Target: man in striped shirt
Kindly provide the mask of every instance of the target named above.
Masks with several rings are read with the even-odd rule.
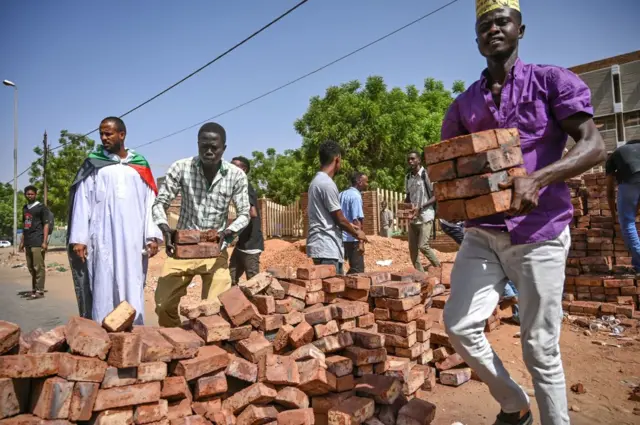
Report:
[[[226,146],[226,133],[223,127],[215,122],[202,125],[198,133],[198,156],[178,160],[170,167],[152,209],[153,219],[163,232],[168,256],[155,295],[156,309],[159,319],[159,325],[165,327],[173,327],[181,325],[178,310],[180,298],[186,294],[188,285],[197,274],[202,277],[202,299],[217,299],[218,295],[231,287],[231,279],[228,266],[228,256],[226,248],[236,235],[248,225],[250,209],[247,178],[244,172],[234,165],[222,159]],[[178,222],[177,229],[217,230],[220,236],[220,256],[215,258],[199,259],[173,259],[172,229],[168,226],[166,211],[172,200],[181,193],[180,216]],[[230,202],[236,205],[237,218],[227,226]]]

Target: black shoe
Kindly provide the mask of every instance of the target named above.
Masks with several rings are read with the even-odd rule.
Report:
[[[493,425],[533,425],[533,418],[531,411],[527,412],[522,418],[520,412],[512,413],[506,413],[501,411],[498,415],[496,421]]]

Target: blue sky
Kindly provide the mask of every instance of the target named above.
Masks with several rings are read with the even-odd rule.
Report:
[[[294,0],[248,1],[194,0],[182,2],[164,0],[92,2],[92,1],[4,1],[0,16],[0,79],[11,79],[19,85],[19,171],[23,170],[36,158],[31,149],[41,143],[44,130],[55,146],[61,129],[82,133],[93,130],[104,116],[121,114],[193,71],[298,2]],[[258,37],[157,100],[125,118],[128,129],[127,145],[131,148],[196,123],[243,102],[314,69],[448,2],[444,0],[312,0]],[[274,146],[278,151],[299,146],[301,141],[293,128],[293,122],[305,112],[310,97],[323,94],[328,86],[381,74],[389,86],[421,85],[426,76],[443,80],[448,88],[456,78],[471,84],[485,66],[474,45],[474,0],[460,0],[439,13],[346,60],[277,93],[218,119],[228,132],[227,158]],[[570,66],[640,49],[640,0],[520,0],[527,30],[520,57],[529,62]],[[196,154],[196,128],[140,150],[151,163],[154,175],[161,176],[175,159]],[[0,85],[0,181],[9,181],[13,174],[13,97],[10,89]],[[27,175],[18,180],[21,186],[27,183]]]

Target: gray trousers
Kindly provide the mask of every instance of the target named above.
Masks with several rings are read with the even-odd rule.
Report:
[[[522,245],[512,245],[508,233],[469,228],[457,256],[451,278],[451,294],[445,306],[444,315],[445,325],[453,347],[488,386],[491,393],[505,413],[513,413],[529,407],[529,398],[523,389],[512,379],[499,358],[490,345],[484,333],[485,322],[493,312],[508,280],[512,281],[519,292],[521,339],[524,361],[533,379],[535,394],[540,410],[540,420],[543,425],[569,425],[565,377],[560,354],[559,340],[563,315],[562,308],[562,294],[564,285],[566,260],[570,245],[570,235],[568,227],[555,239],[545,242]]]

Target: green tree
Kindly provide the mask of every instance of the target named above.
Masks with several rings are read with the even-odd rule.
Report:
[[[370,176],[371,188],[381,188],[399,191],[404,191],[404,177],[407,171],[406,156],[411,149],[421,149],[425,146],[439,141],[442,120],[453,99],[452,91],[446,90],[442,82],[427,77],[422,92],[412,85],[403,90],[399,88],[388,89],[381,76],[370,76],[363,86],[358,80],[327,88],[324,98],[316,96],[311,99],[307,112],[293,126],[304,139],[299,154],[303,164],[301,187],[306,187],[319,168],[318,147],[322,142],[329,139],[337,141],[343,149],[343,171],[336,179],[338,186],[343,189],[348,186],[348,176],[351,171],[358,170]],[[464,82],[456,81],[453,86],[453,93],[460,93],[464,88]]]
[[[0,183],[0,239],[6,239],[11,240],[13,236],[13,188],[11,183]],[[21,207],[24,200],[22,192],[18,192],[18,228],[21,228]]]
[[[256,190],[259,197],[266,197],[280,204],[287,205],[297,200],[300,194],[306,190],[303,184],[302,177],[303,165],[299,150],[286,150],[282,154],[278,154],[275,149],[269,148],[265,153],[258,151],[252,152],[251,167],[251,171],[249,175],[249,180]]]
[[[62,130],[59,139],[60,150],[49,152],[47,168],[48,198],[48,206],[55,216],[57,226],[66,221],[69,204],[69,189],[77,172],[90,151],[94,148],[95,142],[88,137]],[[43,150],[40,146],[33,149],[39,157],[32,165],[30,171],[30,182],[36,186],[42,195],[43,157]]]

